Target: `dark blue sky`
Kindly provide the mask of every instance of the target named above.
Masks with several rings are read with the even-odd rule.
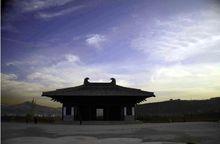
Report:
[[[220,44],[220,19],[219,4],[217,1],[197,0],[192,1],[172,0],[117,0],[113,1],[97,0],[29,0],[11,1],[9,0],[3,5],[2,22],[2,88],[3,103],[10,103],[19,102],[32,99],[34,96],[41,104],[48,104],[49,100],[40,97],[42,91],[65,87],[74,86],[82,83],[84,77],[90,77],[92,81],[109,81],[110,76],[117,78],[118,84],[134,87],[156,92],[157,97],[149,101],[156,101],[165,100],[173,98],[190,99],[202,99],[212,97],[219,96],[219,92],[220,86],[217,82],[220,76],[220,52],[219,48]]]

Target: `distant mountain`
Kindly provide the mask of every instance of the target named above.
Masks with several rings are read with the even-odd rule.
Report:
[[[160,116],[177,116],[192,115],[211,114],[219,115],[220,118],[220,97],[215,97],[217,98],[214,98],[206,100],[172,100],[161,102],[154,103],[150,103],[139,105],[136,108],[136,115],[139,117]]]
[[[1,114],[2,116],[7,115],[20,116],[24,116],[29,112],[30,112],[33,106],[33,104],[30,102],[25,102],[20,104],[14,105],[8,105],[2,104],[1,107]],[[53,108],[39,105],[35,104],[34,104],[34,108],[35,114],[45,116],[50,116],[52,115],[57,116],[61,116],[61,108]]]

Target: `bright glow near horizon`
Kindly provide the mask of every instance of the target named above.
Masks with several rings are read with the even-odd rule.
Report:
[[[20,1],[9,1],[4,4],[2,15],[2,73],[1,77],[2,81],[2,103],[9,104],[19,103],[30,100],[34,97],[39,104],[54,106],[60,106],[57,103],[51,102],[49,98],[44,98],[40,96],[42,92],[55,89],[80,85],[85,77],[90,77],[90,81],[110,81],[111,76],[116,78],[117,84],[130,87],[139,88],[143,90],[155,92],[156,97],[148,99],[148,102],[153,102],[174,99],[205,99],[220,96],[220,4],[216,1],[197,0],[193,1],[170,0],[166,1],[161,0],[149,1],[123,1],[119,0],[113,1],[102,1],[98,0],[90,1],[66,0],[62,1],[56,0],[53,1],[49,0],[24,0]]]

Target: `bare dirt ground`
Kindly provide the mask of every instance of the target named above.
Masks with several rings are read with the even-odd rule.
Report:
[[[76,144],[178,144],[219,144],[220,142],[220,122],[188,122],[186,123],[156,123],[134,124],[107,125],[88,125],[54,124],[36,124],[14,123],[2,123],[1,139],[3,144],[71,144],[69,143]]]

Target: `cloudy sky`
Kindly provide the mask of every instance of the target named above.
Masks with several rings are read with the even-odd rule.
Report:
[[[51,0],[20,0],[18,1],[10,0],[3,3],[2,14],[2,46],[1,48],[2,60],[1,78],[2,82],[2,103],[7,104],[11,104],[18,103],[36,98],[37,103],[45,105],[59,106],[61,105],[50,102],[50,98],[41,98],[42,91],[53,90],[59,88],[75,86],[82,84],[85,77],[90,77],[90,81],[101,81],[110,82],[111,77],[116,78],[118,84],[124,86],[132,87],[155,92],[157,98],[149,98],[148,102],[162,101],[172,99],[205,99],[220,96],[220,3],[216,0],[120,0]]]

